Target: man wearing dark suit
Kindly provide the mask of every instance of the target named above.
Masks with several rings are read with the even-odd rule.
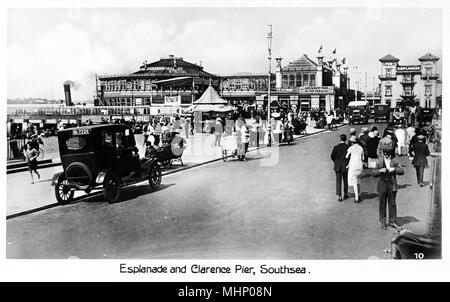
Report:
[[[389,208],[389,225],[393,226],[396,222],[397,215],[396,202],[396,196],[398,189],[396,175],[404,175],[404,170],[399,165],[397,158],[392,158],[392,154],[391,150],[382,150],[383,154],[383,157],[379,159],[376,164],[376,168],[372,172],[375,177],[379,177],[377,188],[379,195],[379,220],[381,224],[381,229],[386,230],[386,204]]]
[[[427,156],[431,155],[430,154],[429,149],[427,144],[425,144],[425,138],[422,134],[417,136],[418,141],[412,146],[412,150],[411,151],[414,155],[414,157],[412,163],[416,170],[417,180],[418,184],[422,187],[424,186],[423,179],[424,174],[424,170],[428,165]]]
[[[331,159],[334,163],[334,169],[336,176],[336,194],[338,197],[338,201],[341,202],[348,197],[348,188],[347,167],[348,161],[346,157],[348,146],[346,143],[348,137],[344,134],[341,134],[340,137],[341,142],[333,148],[331,155]],[[342,193],[341,184],[343,180],[344,186],[344,198],[342,198]]]

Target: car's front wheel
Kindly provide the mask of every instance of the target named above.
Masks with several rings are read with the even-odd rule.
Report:
[[[119,177],[114,173],[113,172],[109,172],[106,176],[104,181],[103,184],[103,193],[104,197],[109,203],[113,203],[118,201],[119,200],[121,185]]]

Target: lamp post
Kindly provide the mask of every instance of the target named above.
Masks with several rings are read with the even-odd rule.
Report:
[[[271,146],[271,94],[271,58],[272,38],[272,26],[273,25],[269,24],[269,32],[267,37],[268,41],[268,58],[269,62],[268,83],[268,104],[267,109],[268,107],[267,122],[268,142],[267,146]]]

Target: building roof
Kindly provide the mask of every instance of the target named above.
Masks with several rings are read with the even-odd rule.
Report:
[[[436,61],[440,59],[438,57],[431,54],[432,53],[428,53],[423,56],[419,58],[419,61]]]
[[[283,71],[291,70],[292,69],[296,70],[301,69],[312,69],[316,70],[318,66],[318,64],[309,58],[308,57],[305,53],[303,56],[298,59],[294,61],[289,63],[288,65],[283,68]]]
[[[266,73],[258,73],[242,72],[238,72],[240,73],[226,74],[221,74],[220,77],[223,78],[255,78],[266,77],[269,75]]]
[[[214,77],[215,79],[216,76],[210,73],[204,71],[202,66],[185,61],[184,61],[182,57],[176,57],[170,54],[170,56],[151,63],[145,63],[140,66],[140,70],[136,72],[132,73],[132,75],[160,75],[187,76]]]
[[[390,54],[387,54],[387,55],[379,59],[380,62],[398,62],[399,60],[399,59]]]

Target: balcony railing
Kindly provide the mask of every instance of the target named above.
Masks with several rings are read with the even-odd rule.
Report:
[[[400,94],[400,98],[401,97],[405,99],[409,99],[417,97],[415,96],[417,95],[410,93],[412,94],[408,93],[404,93]]]
[[[154,90],[152,91],[137,90],[133,91],[126,91],[122,90],[120,91],[104,91],[104,96],[107,97],[144,97],[157,96],[161,95],[161,91]],[[174,91],[163,91],[162,94],[164,96],[175,96],[179,95],[186,96],[190,96],[192,95],[192,91],[178,91],[172,90]],[[199,92],[198,90],[194,90],[194,94],[198,94]]]
[[[223,90],[222,92],[221,90],[221,95],[224,96],[252,96],[256,94],[257,90]],[[267,92],[266,90],[263,91]]]
[[[16,116],[27,115],[52,115],[56,116],[73,115],[78,115],[82,114],[87,115],[95,115],[118,114],[130,114],[130,112],[140,112],[144,110],[149,108],[149,106],[53,106],[49,105],[47,106],[43,105],[38,107],[39,106],[24,106],[19,105],[17,106],[7,106],[7,114]]]
[[[396,80],[396,76],[390,75],[379,75],[379,79],[382,80]]]
[[[439,78],[439,74],[435,73],[433,74],[423,74],[421,75],[421,79],[437,79]]]
[[[412,80],[404,80],[406,79],[403,80],[399,83],[406,85],[413,85],[417,82],[416,81]]]

